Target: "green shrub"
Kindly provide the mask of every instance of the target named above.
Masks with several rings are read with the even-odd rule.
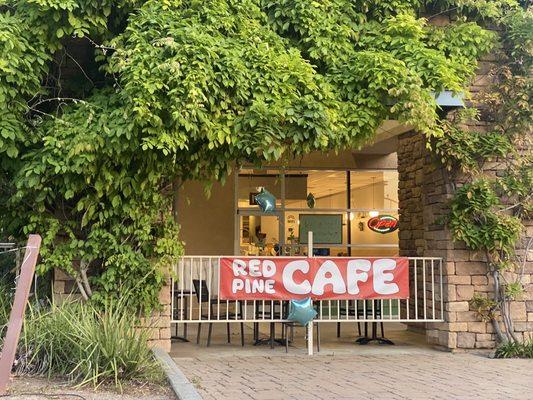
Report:
[[[512,342],[508,342],[501,345],[497,348],[495,355],[496,358],[533,358],[533,340],[525,343]]]
[[[23,333],[19,345],[19,354],[17,358],[16,369],[18,373],[36,374],[65,377],[81,385],[91,384],[96,387],[103,383],[113,383],[120,389],[124,381],[159,381],[164,377],[147,344],[149,331],[137,329],[136,317],[120,307],[109,307],[102,311],[89,304],[77,302],[66,302],[61,305],[52,304],[47,307],[37,306],[31,307],[27,314]]]

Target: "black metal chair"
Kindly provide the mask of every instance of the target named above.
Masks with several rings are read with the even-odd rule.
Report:
[[[291,321],[289,322],[283,322],[283,336],[285,340],[285,347],[286,353],[288,353],[289,343],[289,338],[288,329],[291,328],[291,341],[295,340],[294,339],[294,327],[305,327],[299,323],[295,321]],[[317,351],[320,352],[320,323],[312,321],[314,322],[309,322],[314,324],[316,333],[316,337]],[[284,313],[285,319],[289,312],[288,307],[286,307]],[[320,306],[314,301],[315,310]],[[306,333],[307,336],[307,330]]]
[[[211,317],[215,315],[213,306],[218,304],[218,299],[215,297],[211,297],[205,280],[192,280],[198,303],[208,303]],[[238,310],[236,313],[230,312],[223,313],[229,318],[241,319],[243,315],[243,307],[242,302],[234,302],[238,304]],[[208,331],[207,346],[210,346],[212,333],[213,323],[210,321]],[[240,322],[241,344],[244,347],[244,323]],[[231,343],[231,330],[230,321],[227,324],[227,339],[228,343]],[[199,321],[197,333],[197,344],[199,344],[201,332],[202,323]],[[201,319],[209,319],[209,314],[205,313],[201,313]],[[226,304],[226,302],[222,302],[219,304]]]
[[[338,310],[339,314],[339,318],[346,316],[351,316],[359,318],[358,308],[357,310],[355,306],[356,306],[357,302],[353,300],[349,300],[348,303],[348,307],[341,305]],[[338,339],[341,335],[341,322],[337,322],[337,337]],[[357,322],[358,334],[358,336],[361,336],[361,327],[359,322]],[[345,303],[343,300],[340,304]]]
[[[189,307],[190,297],[194,295],[194,293],[191,289],[179,288],[177,283],[176,283],[173,290],[174,302],[175,307],[172,311],[173,315],[173,319],[180,320],[180,316],[187,318]],[[183,336],[179,336],[178,327],[179,323],[175,323],[175,332],[170,338],[178,340],[185,342],[189,341],[187,337],[188,333],[188,324],[183,322]],[[181,301],[181,310],[179,307]]]

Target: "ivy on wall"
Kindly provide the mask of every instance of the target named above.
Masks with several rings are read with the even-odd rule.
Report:
[[[487,272],[492,278],[494,293],[490,296],[475,295],[471,303],[485,321],[491,321],[500,343],[521,343],[515,331],[510,304],[524,293],[524,275],[528,254],[533,244],[533,237],[527,237],[524,221],[531,220],[533,213],[533,150],[531,122],[533,118],[531,100],[533,88],[530,73],[533,62],[533,14],[526,8],[514,8],[505,13],[492,16],[492,22],[499,31],[500,45],[495,52],[494,66],[487,75],[492,84],[474,100],[472,108],[462,111],[443,123],[444,135],[433,140],[433,149],[446,167],[465,183],[456,190],[450,205],[448,224],[455,239],[463,241],[469,249],[480,251],[485,255]],[[480,129],[472,129],[472,125],[476,125],[480,118],[487,124]],[[521,247],[521,252],[517,253],[517,247]]]
[[[465,91],[476,68],[478,58],[490,50],[498,38],[478,22],[518,6],[514,1],[431,1],[401,0],[376,2],[285,0],[279,1],[257,0],[105,0],[5,0],[0,2],[0,184],[2,235],[19,238],[34,230],[44,234],[42,271],[58,267],[74,277],[83,296],[101,302],[131,291],[137,306],[150,309],[157,304],[157,294],[164,281],[164,266],[182,252],[177,226],[170,216],[172,184],[189,179],[222,180],[234,163],[280,160],[313,151],[359,147],[371,139],[383,120],[397,119],[430,136],[442,136],[433,94],[442,90]],[[448,26],[435,26],[427,21],[453,8],[457,18]]]

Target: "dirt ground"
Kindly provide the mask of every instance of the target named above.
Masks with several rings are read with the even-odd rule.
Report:
[[[5,399],[51,400],[49,399],[62,400],[135,400],[139,399],[162,400],[177,400],[172,391],[167,385],[141,385],[129,384],[123,388],[123,394],[119,393],[113,386],[101,386],[95,391],[92,387],[74,388],[67,382],[54,380],[50,381],[44,378],[30,377],[14,377],[9,386],[9,394]]]

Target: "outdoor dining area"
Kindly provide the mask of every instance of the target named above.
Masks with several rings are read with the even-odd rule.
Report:
[[[256,301],[251,304],[240,302],[223,302],[224,306],[230,308],[222,312],[228,319],[223,323],[210,321],[192,324],[188,323],[175,323],[172,332],[172,340],[186,342],[193,342],[201,346],[211,347],[215,325],[218,332],[216,336],[220,342],[231,344],[233,336],[238,336],[238,341],[241,346],[250,345],[257,346],[266,345],[272,348],[277,345],[285,346],[285,351],[289,352],[289,348],[295,341],[295,331],[302,331],[304,337],[308,333],[303,323],[290,319],[291,301]],[[361,320],[367,316],[371,316],[377,321],[369,322],[334,322],[336,338],[340,338],[343,326],[354,336],[354,342],[361,345],[373,343],[393,345],[393,341],[386,337],[382,315],[382,301],[378,300],[355,301],[351,300],[347,302],[340,301],[335,310],[339,318],[350,317]],[[190,311],[186,308],[194,304],[204,304],[201,321],[208,320],[211,315],[215,315],[214,307],[218,305],[219,301],[218,297],[211,297],[205,280],[195,280],[193,282],[194,291],[189,291],[184,295],[182,303],[186,309],[182,310],[175,309],[175,313]],[[320,352],[321,338],[321,326],[326,322],[310,321],[314,326],[316,350]],[[265,320],[271,322],[236,322],[244,319],[244,307],[252,308],[254,321]],[[312,306],[315,315],[319,316],[321,301],[313,301]],[[175,304],[180,303],[181,293],[175,290]],[[220,332],[225,324],[225,339]],[[203,325],[207,325],[207,332],[204,336]],[[251,339],[247,331],[252,330]],[[189,325],[193,325],[192,332]]]
[[[172,314],[171,329],[173,342],[176,348],[203,349],[227,347],[231,348],[276,349],[281,348],[288,352],[292,349],[307,348],[308,354],[341,345],[362,348],[375,344],[388,346],[423,341],[413,331],[427,322],[440,322],[443,317],[442,288],[442,260],[437,258],[422,258],[392,257],[388,258],[336,257],[240,257],[190,256],[179,259],[172,282]]]

